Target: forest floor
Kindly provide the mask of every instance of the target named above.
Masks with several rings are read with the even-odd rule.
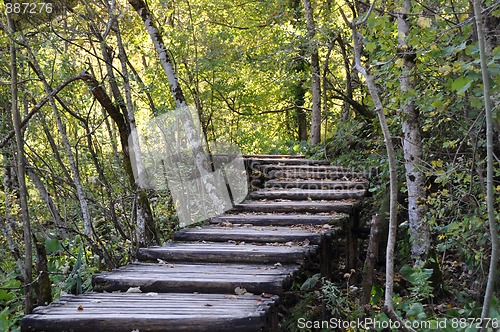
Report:
[[[313,277],[303,276],[304,282],[295,289],[284,301],[281,306],[283,331],[366,331],[362,328],[352,329],[334,326],[330,323],[329,328],[321,327],[304,328],[304,322],[353,322],[365,319],[382,320],[388,319],[383,312],[383,290],[385,283],[385,267],[381,259],[377,265],[374,274],[371,300],[370,304],[364,306],[360,305],[362,294],[362,270],[363,262],[360,258],[358,265],[358,270],[347,271],[341,263],[337,268],[331,280],[321,280],[311,289],[304,287]],[[395,305],[398,312],[406,320],[448,321],[446,331],[466,331],[461,329],[452,328],[451,323],[462,321],[470,322],[480,316],[481,308],[481,298],[485,281],[480,278],[483,274],[479,271],[470,270],[467,265],[457,254],[449,252],[439,260],[440,281],[436,283],[431,278],[419,285],[405,277],[402,272],[397,272],[394,276]],[[416,292],[422,292],[422,297],[416,298]],[[390,329],[370,329],[370,330],[390,331]],[[296,303],[291,310],[289,305],[293,302]],[[493,315],[498,315],[498,305]],[[428,329],[417,329],[417,331],[428,331]],[[364,245],[369,240],[363,240]],[[426,289],[426,283],[430,288]]]

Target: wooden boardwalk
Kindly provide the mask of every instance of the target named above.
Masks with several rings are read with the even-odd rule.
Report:
[[[93,276],[94,292],[76,296],[66,295],[49,305],[36,308],[33,314],[25,316],[22,321],[22,331],[92,332],[195,331],[279,331],[277,309],[281,294],[291,287],[294,277],[307,265],[316,265],[324,276],[330,276],[341,241],[345,249],[346,267],[352,266],[356,260],[355,241],[351,229],[356,226],[359,210],[359,202],[367,192],[368,184],[363,175],[340,167],[330,166],[327,161],[316,161],[294,156],[262,156],[245,156],[252,189],[249,198],[224,215],[212,218],[207,226],[183,229],[175,233],[174,241],[163,246],[139,249],[138,262]]]

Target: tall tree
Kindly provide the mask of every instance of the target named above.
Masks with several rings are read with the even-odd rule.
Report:
[[[295,108],[295,113],[297,125],[298,137],[300,141],[308,141],[307,120],[307,114],[303,107],[305,103],[306,90],[305,87],[306,79],[305,74],[307,62],[305,58],[306,52],[306,47],[302,42],[298,48],[297,53],[291,60],[293,70],[295,71],[298,76],[296,82],[293,82],[291,86],[293,101]],[[297,26],[301,23],[303,16],[301,12],[301,0],[294,0],[289,3],[293,13],[292,25]]]
[[[24,151],[24,140],[18,103],[17,56],[17,47],[14,38],[15,29],[11,14],[7,12],[8,27],[10,31],[12,39],[10,41],[10,61],[11,91],[11,107],[16,141],[18,193],[21,205],[21,215],[23,226],[25,255],[23,276],[25,297],[25,313],[31,313],[33,308],[32,293],[32,261],[33,257],[32,248],[32,239],[31,226],[29,214],[28,197],[28,193],[26,185],[26,165]]]
[[[196,123],[190,112],[176,73],[171,59],[169,55],[161,34],[156,25],[152,14],[146,4],[143,0],[128,0],[142,19],[146,29],[147,30],[154,45],[162,66],[166,74],[174,100],[178,109],[184,109],[179,114],[183,125],[183,129],[185,134],[194,158],[194,163],[198,171],[199,177],[201,180],[216,212],[223,213],[225,204],[217,190],[217,186],[214,182],[215,180],[211,173],[211,163],[208,156],[204,150],[204,137],[201,128],[197,128]]]
[[[79,168],[67,134],[67,130],[62,118],[56,102],[56,99],[53,95],[53,89],[48,82],[30,46],[25,43],[31,61],[30,65],[42,83],[45,91],[49,98],[49,104],[51,105],[59,132],[61,136],[62,141],[70,167],[73,183],[76,189],[77,195],[79,201],[84,227],[84,233],[89,239],[93,239],[95,234],[93,229],[92,218],[90,211],[88,202],[82,182]]]
[[[316,30],[313,12],[313,8],[310,0],[303,0],[306,20],[308,36],[310,44],[311,67],[312,73],[312,85],[311,89],[312,95],[312,116],[311,123],[310,144],[315,145],[319,144],[321,140],[321,77],[319,61],[318,45],[316,39]]]
[[[491,242],[491,255],[487,285],[483,302],[483,306],[481,315],[482,321],[481,331],[485,330],[484,322],[486,322],[486,318],[490,316],[490,310],[496,282],[498,281],[496,274],[499,257],[499,237],[495,213],[494,184],[493,180],[494,176],[493,149],[493,126],[492,103],[490,92],[490,77],[488,71],[484,30],[481,11],[481,6],[478,0],[473,1],[479,49],[483,86],[484,99],[486,118],[486,139],[487,161],[487,180],[486,178],[487,194],[486,198],[487,204],[487,211]]]
[[[426,260],[430,248],[431,242],[430,230],[425,218],[425,204],[418,204],[425,196],[425,180],[422,168],[422,142],[418,111],[415,102],[415,97],[411,96],[415,88],[414,77],[416,61],[416,53],[412,46],[408,42],[411,25],[409,17],[412,5],[411,0],[403,0],[401,8],[397,14],[398,30],[398,54],[402,61],[402,71],[400,75],[400,87],[402,98],[401,110],[404,115],[402,123],[403,135],[403,149],[406,173],[405,171],[408,195],[408,212],[411,240],[411,251],[415,262]]]
[[[128,61],[124,45],[122,40],[119,23],[115,15],[114,4],[112,0],[110,10],[111,19],[114,23],[114,28],[117,41],[119,58],[120,60],[124,85],[126,117],[128,121],[130,136],[133,149],[135,165],[137,169],[138,176],[137,181],[138,203],[136,209],[136,233],[139,246],[150,245],[154,243],[159,243],[159,237],[154,222],[145,190],[145,185],[141,181],[143,180],[144,168],[142,161],[141,150],[137,131],[130,83],[128,71]]]
[[[384,306],[384,310],[391,319],[397,321],[401,322],[401,318],[395,312],[393,300],[394,290],[394,255],[396,243],[398,201],[397,203],[398,189],[397,168],[395,151],[391,135],[384,111],[384,106],[381,99],[379,90],[373,76],[368,69],[363,66],[361,62],[361,56],[363,47],[362,36],[358,31],[358,27],[365,24],[373,9],[376,1],[373,1],[364,18],[360,19],[355,22],[350,22],[342,10],[341,13],[347,25],[351,27],[354,48],[353,47],[356,70],[365,77],[367,87],[372,98],[382,131],[389,165],[390,188],[389,229],[386,253],[386,280]],[[402,323],[403,330],[408,330],[413,331],[411,328],[407,329]]]

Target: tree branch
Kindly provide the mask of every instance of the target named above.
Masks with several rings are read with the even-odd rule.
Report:
[[[53,98],[62,90],[68,85],[73,82],[80,79],[85,79],[89,74],[83,70],[81,73],[75,76],[69,78],[54,89],[51,93],[47,95],[43,98],[37,103],[20,123],[22,129],[24,128],[29,121],[51,98]],[[10,133],[0,141],[0,148],[6,147],[5,146],[15,134],[13,129]]]

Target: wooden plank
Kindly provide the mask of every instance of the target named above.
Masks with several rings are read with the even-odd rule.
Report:
[[[72,331],[76,332],[99,331],[201,331],[232,331],[236,328],[243,331],[259,331],[265,328],[266,319],[274,313],[277,297],[270,298],[250,295],[239,296],[196,294],[157,294],[153,296],[149,294],[131,294],[127,293],[111,294],[88,293],[80,296],[66,296],[48,306],[37,308],[36,313],[24,317],[21,323],[22,331]],[[130,305],[124,306],[126,302],[133,304],[139,303],[141,306]]]
[[[234,262],[259,263],[298,263],[304,260],[308,256],[316,251],[317,246],[278,246],[262,245],[244,244],[240,245],[228,243],[209,242],[211,243],[170,243],[161,247],[140,248],[138,254],[138,259],[144,261],[156,261],[159,259],[171,262],[175,261],[194,262],[211,262],[215,263]]]
[[[313,225],[336,224],[340,225],[349,220],[348,215],[339,213],[329,214],[289,214],[267,213],[262,214],[242,213],[237,214],[228,214],[223,216],[210,218],[210,223],[215,224],[224,223],[245,224],[249,224],[257,226],[266,226],[270,225],[277,226],[306,225]]]
[[[123,270],[129,272],[148,273],[152,275],[168,273],[173,276],[180,276],[184,275],[188,278],[194,278],[200,276],[200,270],[207,274],[224,276],[234,276],[235,272],[242,278],[246,278],[250,276],[273,276],[283,274],[293,274],[299,265],[285,265],[277,266],[269,264],[237,264],[233,263],[229,264],[223,263],[188,263],[184,262],[176,263],[152,263],[136,262],[120,268],[112,270],[112,272],[119,272]]]
[[[239,265],[234,267],[230,264],[220,264],[217,269],[206,269],[207,265],[200,264],[190,272],[182,272],[181,264],[176,264],[174,269],[167,264],[157,264],[156,271],[149,269],[139,269],[135,263],[112,271],[94,275],[93,282],[95,291],[126,291],[131,287],[139,287],[144,292],[152,292],[219,293],[234,294],[236,287],[245,288],[248,292],[256,294],[266,293],[273,294],[281,294],[290,284],[292,275],[300,269],[300,265],[279,265],[275,266],[255,265],[249,265],[244,269]]]
[[[201,228],[195,228],[185,229],[175,232],[174,241],[202,241],[225,242],[227,241],[267,243],[278,242],[302,242],[307,240],[312,244],[319,244],[321,239],[322,234],[297,228],[279,227],[247,227],[243,226],[237,227],[206,226]]]
[[[250,197],[254,199],[278,199],[301,200],[338,200],[352,198],[359,199],[365,196],[367,192],[367,189],[359,190],[354,189],[346,190],[329,190],[301,189],[298,188],[294,189],[284,189],[280,190],[274,189],[263,189],[256,191],[250,193]]]
[[[303,155],[280,155],[264,154],[250,155],[244,154],[243,157],[249,159],[305,159],[305,156]]]
[[[270,180],[266,182],[266,187],[285,188],[290,189],[290,188],[313,189],[335,189],[342,190],[353,189],[364,190],[368,188],[369,184],[367,181],[343,181],[321,180]]]
[[[253,332],[262,330],[265,326],[261,317],[256,317],[249,314],[244,318],[237,318],[230,316],[196,316],[180,317],[164,315],[149,315],[143,314],[129,315],[110,315],[94,313],[90,316],[83,316],[79,314],[65,315],[32,315],[25,317],[22,322],[22,332],[85,332],[102,331],[111,332],[138,331],[161,332],[201,332],[222,331],[226,332],[241,331]]]
[[[329,161],[323,160],[314,160],[299,158],[285,158],[281,159],[271,158],[255,158],[251,157],[246,159],[250,166],[255,165],[275,164],[290,165],[330,165]]]
[[[233,211],[246,212],[264,212],[271,213],[273,212],[278,213],[282,212],[285,213],[313,213],[330,212],[351,213],[357,204],[356,202],[336,201],[326,201],[322,202],[314,201],[247,201],[236,205],[233,209]]]
[[[311,179],[328,179],[332,180],[339,179],[350,179],[354,178],[363,179],[367,177],[364,173],[345,171],[331,171],[333,172],[325,171],[300,171],[273,170],[267,173],[267,175],[270,179],[285,178],[290,179],[294,178]]]
[[[348,168],[340,166],[324,165],[310,165],[306,164],[300,165],[279,165],[267,164],[260,167],[263,172],[267,173],[273,170],[286,171],[310,171],[319,172],[319,171],[326,172],[324,171],[333,172],[354,172]]]

